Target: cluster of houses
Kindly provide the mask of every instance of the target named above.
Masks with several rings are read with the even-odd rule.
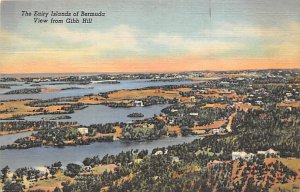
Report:
[[[243,159],[243,160],[247,160],[247,161],[251,160],[257,155],[262,155],[266,157],[280,157],[279,154],[279,152],[272,149],[268,149],[270,150],[262,151],[257,151],[257,154],[249,153],[243,152],[245,151],[239,152],[232,152],[232,160]]]

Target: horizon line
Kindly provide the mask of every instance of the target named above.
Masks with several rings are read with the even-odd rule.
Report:
[[[299,68],[295,67],[297,68],[273,68],[255,69],[241,69],[223,70],[198,70],[174,71],[169,71],[159,72],[161,71],[153,72],[155,71],[149,72],[137,72],[139,71],[133,72],[91,72],[32,72],[26,73],[28,72],[22,73],[18,73],[20,72],[14,73],[1,73],[0,71],[0,75],[24,75],[29,74],[27,75],[34,74],[137,74],[141,73],[148,74],[162,73],[160,74],[169,73],[178,73],[197,72],[229,72],[248,71],[256,71],[275,70],[300,70],[300,66]]]

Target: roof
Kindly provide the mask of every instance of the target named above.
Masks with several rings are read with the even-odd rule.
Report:
[[[241,156],[243,157],[247,155],[247,153],[243,151],[241,152],[232,152],[232,155],[236,155]]]
[[[76,129],[84,130],[89,128],[84,127],[80,127]]]
[[[265,152],[270,153],[271,153],[275,154],[279,152],[277,151],[276,151],[270,148],[270,149]]]
[[[190,101],[190,98],[188,97],[181,97],[180,100],[181,102],[185,102]]]

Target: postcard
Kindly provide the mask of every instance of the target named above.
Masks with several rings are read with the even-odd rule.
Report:
[[[146,192],[150,191],[179,192],[183,191],[230,192],[300,191],[300,4],[298,0],[224,0],[72,0],[1,0],[0,6],[0,191],[7,192]]]

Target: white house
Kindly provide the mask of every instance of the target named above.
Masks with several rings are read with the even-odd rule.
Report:
[[[88,128],[82,127],[81,128],[77,128],[77,132],[81,134],[81,135],[85,135],[88,134]]]
[[[162,155],[164,153],[160,150],[159,150],[155,152],[154,155]]]
[[[225,129],[223,128],[215,128],[217,129],[212,129],[212,133],[215,134],[224,133],[225,131]]]
[[[134,105],[138,107],[143,107],[144,105],[143,106],[143,101],[136,100],[135,102],[134,100]]]
[[[254,102],[258,105],[262,105],[265,104],[261,101],[256,101]]]
[[[199,90],[198,92],[202,94],[205,94],[209,92],[206,90]]]
[[[247,153],[243,151],[244,152],[232,152],[232,160],[235,160],[241,158],[241,159],[245,159],[247,155]]]
[[[288,97],[292,97],[294,95],[291,93],[286,93],[287,98]]]
[[[265,151],[257,151],[257,155],[258,154],[266,156],[270,156],[279,157],[279,152],[274,150],[270,148],[269,150]]]
[[[248,160],[252,160],[255,156],[256,155],[252,153],[248,153],[245,158],[245,160],[250,161]]]
[[[178,163],[180,161],[178,157],[177,156],[173,156],[175,157],[172,157],[172,163]]]

